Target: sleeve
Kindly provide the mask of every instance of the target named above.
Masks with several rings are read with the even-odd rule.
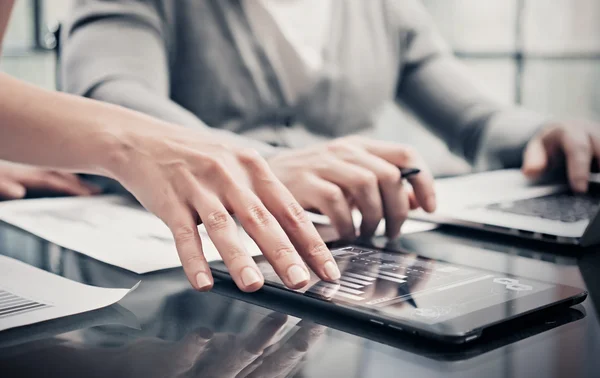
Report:
[[[397,99],[402,102],[446,142],[452,151],[464,157],[479,170],[515,167],[520,166],[524,149],[527,142],[548,120],[542,115],[515,106],[503,106],[493,101],[489,95],[479,87],[467,70],[453,55],[442,39],[423,5],[417,0],[391,0],[392,13],[399,31],[403,64],[399,77],[397,92]]]
[[[169,58],[173,53],[170,29],[166,15],[166,8],[176,6],[174,2],[134,0],[111,1],[105,0],[78,0],[63,28],[62,35],[61,69],[62,87],[67,92],[119,105],[151,115],[168,122],[188,127],[207,128],[205,123],[186,109],[170,99]],[[274,153],[276,149],[259,141],[242,137],[228,131],[213,128],[212,131],[242,146],[256,148],[264,157]]]

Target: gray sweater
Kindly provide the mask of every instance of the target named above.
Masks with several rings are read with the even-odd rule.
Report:
[[[252,33],[239,0],[78,0],[63,28],[62,86],[68,92],[129,107],[187,127],[210,127],[268,155],[277,147],[301,147],[320,141],[355,133],[368,134],[373,130],[376,116],[386,104],[397,101],[417,115],[457,153],[481,169],[515,166],[520,164],[523,146],[544,121],[540,115],[518,108],[500,106],[480,91],[441,39],[420,0],[340,0],[334,3],[332,34],[326,51],[325,68],[316,86],[293,105],[286,102],[272,66]]]

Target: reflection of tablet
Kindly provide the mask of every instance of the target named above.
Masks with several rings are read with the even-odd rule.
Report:
[[[391,252],[352,245],[330,245],[343,277],[336,283],[321,282],[313,273],[309,285],[299,290],[286,289],[263,256],[254,258],[265,277],[265,286],[263,290],[292,297],[309,305],[383,326],[431,337],[448,342],[460,343],[477,339],[485,328],[542,309],[559,306],[571,306],[584,300],[588,294],[581,289],[542,282],[514,276],[431,260],[404,253]],[[213,262],[211,266],[216,277],[229,278],[225,265],[221,262]]]

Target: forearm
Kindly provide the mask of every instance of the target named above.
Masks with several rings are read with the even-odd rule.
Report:
[[[195,115],[189,111],[165,96],[147,89],[143,84],[133,80],[116,79],[114,80],[107,80],[97,85],[93,91],[89,93],[90,97],[101,101],[115,104],[150,115],[167,122],[198,130],[203,130],[219,136],[220,140],[226,140],[241,147],[255,148],[262,156],[267,157],[275,153],[277,149],[263,142],[241,136],[226,130],[211,128]]]
[[[144,127],[149,127],[160,122],[151,118],[123,108],[65,94],[52,92],[40,89],[0,73],[0,159],[69,170],[85,173],[113,176],[113,161],[125,147],[119,142],[125,138],[124,131]]]
[[[516,107],[511,107],[504,109],[498,109],[480,129],[476,143],[472,163],[476,170],[486,170],[512,168],[517,168],[522,165],[524,151],[527,144],[540,130],[550,122],[549,118],[525,109]]]
[[[529,139],[546,120],[541,115],[511,106],[504,106],[491,99],[491,96],[479,87],[465,67],[453,57],[441,55],[412,68],[404,80],[398,94],[400,99],[406,104],[447,143],[451,150],[464,157],[479,169],[490,169],[519,166],[521,160],[522,150]]]
[[[519,165],[525,143],[546,120],[542,116],[519,108],[501,105],[480,87],[466,67],[453,56],[449,47],[442,39],[423,4],[418,0],[392,1],[390,12],[397,23],[400,34],[412,36],[404,47],[404,63],[397,92],[398,99],[402,101],[442,138],[454,152],[464,157],[479,169],[490,169],[515,166]]]

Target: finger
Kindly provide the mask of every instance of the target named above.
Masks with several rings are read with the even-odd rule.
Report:
[[[329,217],[331,223],[338,233],[340,238],[344,240],[354,240],[356,237],[356,230],[353,221],[351,208],[342,190],[336,185],[330,182],[315,177],[315,178],[305,181],[307,187],[316,194],[309,200],[308,205],[318,210],[323,214]]]
[[[397,194],[398,198],[398,209],[394,219],[397,223],[400,229],[408,217],[409,212],[411,207],[408,193],[404,191],[401,191]],[[393,238],[397,237],[400,233],[394,228],[390,230],[386,226],[386,234],[389,238]]]
[[[9,200],[22,199],[26,194],[26,188],[18,182],[5,180],[7,181],[0,181],[0,199]]]
[[[336,263],[320,235],[304,210],[289,191],[276,177],[267,166],[254,161],[253,164],[246,164],[253,173],[253,185],[258,196],[273,215],[286,233],[296,249],[312,269],[321,279],[330,281],[339,279],[340,273]]]
[[[383,216],[383,205],[377,177],[373,172],[360,166],[336,159],[331,159],[328,163],[326,169],[318,169],[317,172],[320,177],[335,184],[341,188],[344,192],[349,193],[362,215],[362,220],[360,229],[362,237],[370,237],[374,234]]]
[[[252,292],[261,288],[264,283],[264,279],[256,264],[245,248],[238,233],[238,227],[234,220],[219,199],[213,193],[203,193],[194,199],[194,205],[211,240],[223,259],[223,261],[236,284],[242,291],[248,292]],[[243,226],[248,230],[247,224]]]
[[[187,278],[193,287],[197,290],[202,291],[206,291],[211,289],[213,285],[213,281],[209,266],[204,256],[196,221],[192,216],[190,209],[183,205],[175,205],[170,218],[171,222],[167,221],[166,223],[173,235],[180,260]]]
[[[413,190],[411,186],[407,191],[409,199],[410,206],[410,210],[415,210],[419,208],[419,204],[417,199]]]
[[[393,238],[397,237],[400,232],[401,225],[403,224],[407,217],[409,209],[409,205],[405,200],[409,198],[404,191],[404,187],[399,168],[383,159],[363,151],[358,151],[346,159],[375,173],[379,184],[383,205],[383,211],[386,222],[386,236]]]
[[[56,171],[51,173],[54,175],[60,177],[74,185],[78,185],[84,187],[88,190],[90,196],[91,195],[102,193],[102,189],[99,187],[82,179],[77,175],[65,172]]]
[[[548,154],[541,138],[535,138],[529,142],[524,153],[522,171],[525,176],[531,179],[539,178],[542,173],[548,168],[549,160]]]
[[[239,189],[228,196],[228,200],[237,218],[253,240],[254,240],[285,285],[290,288],[295,289],[303,287],[308,283],[310,276],[308,269],[288,237],[273,215],[269,212],[265,206],[253,192]]]
[[[590,134],[590,141],[592,148],[596,161],[597,164],[600,165],[600,132],[596,132],[598,133],[594,133]]]
[[[420,173],[408,179],[413,187],[417,199],[420,205],[425,211],[430,212],[435,211],[436,205],[436,197],[434,187],[434,180],[432,175],[419,155],[413,148],[399,144],[365,139],[362,143],[368,152],[381,158],[401,168],[405,167],[416,168],[420,169]]]
[[[570,186],[576,192],[586,192],[588,189],[590,174],[590,170],[593,156],[590,138],[585,131],[571,133],[563,132],[561,135],[561,143],[567,162],[567,170]]]

